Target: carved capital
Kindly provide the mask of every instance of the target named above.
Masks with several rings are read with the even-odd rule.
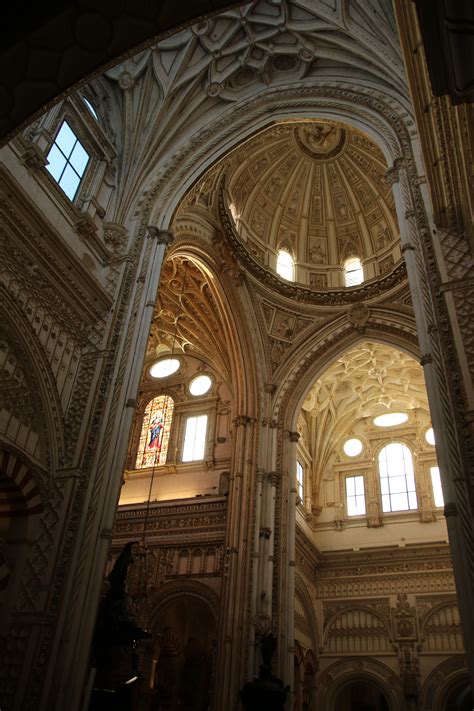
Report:
[[[268,478],[272,486],[277,486],[278,483],[280,479],[280,472],[276,471],[273,471],[268,473]]]
[[[291,443],[296,443],[299,441],[300,437],[301,436],[299,432],[292,431],[288,431],[288,437]]]
[[[410,243],[406,243],[401,246],[401,253],[403,254],[408,251],[415,251],[415,250],[414,246]]]
[[[385,176],[386,181],[389,185],[393,185],[399,181],[399,176],[401,167],[403,167],[403,159],[399,157],[395,159],[393,166],[386,171]]]
[[[277,387],[276,384],[272,383],[265,383],[264,387],[264,391],[269,394],[272,395],[275,393]]]
[[[172,231],[168,230],[162,230],[154,226],[150,225],[147,229],[147,238],[156,240],[158,244],[163,244],[168,247],[174,239],[174,235]]]
[[[43,152],[37,144],[32,144],[27,147],[20,157],[21,162],[25,165],[29,172],[35,172],[45,167],[48,162]]]
[[[84,238],[88,238],[95,237],[97,230],[97,226],[91,217],[87,215],[83,215],[81,218],[74,223],[74,229],[80,236]]]
[[[237,426],[246,426],[251,422],[252,418],[251,418],[246,415],[238,415],[234,418],[233,423]]]
[[[364,331],[370,315],[370,309],[366,304],[362,303],[357,303],[350,308],[347,314],[348,319],[351,324],[361,333]]]
[[[420,357],[420,362],[421,366],[424,366],[433,362],[433,359],[431,354],[423,354],[421,358]]]
[[[128,234],[126,229],[118,223],[107,222],[103,224],[104,232],[104,241],[107,247],[111,249],[114,252],[120,252],[127,241]]]

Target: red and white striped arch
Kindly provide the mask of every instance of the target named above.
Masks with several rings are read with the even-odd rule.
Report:
[[[34,479],[27,465],[12,453],[5,450],[0,450],[0,524],[13,517],[24,516],[40,513],[42,509],[42,501]]]

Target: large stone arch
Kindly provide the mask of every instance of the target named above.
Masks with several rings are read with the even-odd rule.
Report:
[[[172,148],[173,152],[163,158],[159,180],[144,176],[141,191],[146,197],[142,203],[142,214],[148,222],[166,230],[178,205],[182,198],[202,175],[243,141],[270,126],[281,121],[324,118],[349,124],[367,133],[382,150],[389,166],[404,159],[411,162],[416,171],[409,128],[413,126],[413,120],[403,107],[393,108],[398,104],[392,97],[388,98],[375,88],[370,93],[352,87],[343,89],[337,86],[292,86],[290,80],[288,89],[272,89],[250,98],[214,118],[210,117],[205,127]]]
[[[390,711],[404,711],[405,707],[402,685],[398,676],[386,665],[378,661],[362,657],[357,657],[335,662],[320,674],[317,681],[317,708],[322,708],[328,711],[337,711],[335,704],[336,696],[343,687],[354,681],[366,680],[374,684],[384,695],[390,705]]]
[[[182,236],[172,245],[167,254],[167,260],[177,257],[187,258],[193,261],[199,269],[209,276],[209,287],[212,291],[218,308],[222,326],[226,335],[231,363],[231,372],[233,384],[235,388],[235,399],[236,411],[256,418],[259,406],[258,387],[258,375],[251,369],[245,368],[245,364],[253,360],[255,344],[251,341],[248,334],[241,326],[245,319],[242,307],[242,300],[236,296],[236,289],[241,289],[233,275],[227,273],[225,261],[213,250],[212,246],[206,245],[203,241]]]
[[[420,354],[416,339],[416,332],[413,327],[409,330],[397,329],[392,321],[372,327],[369,323],[362,334],[348,324],[343,322],[341,328],[336,324],[329,326],[326,332],[322,331],[315,335],[312,341],[307,344],[306,353],[302,352],[300,360],[295,358],[295,367],[275,398],[275,409],[274,413],[283,428],[291,431],[295,430],[298,413],[309,389],[316,379],[343,353],[363,341],[373,341],[402,350],[419,361]]]
[[[458,683],[469,682],[468,670],[466,664],[465,655],[459,654],[444,660],[433,669],[427,677],[421,689],[420,702],[420,709],[423,711],[430,711],[433,709],[442,709],[449,693]]]
[[[4,341],[9,344],[24,373],[24,377],[29,389],[31,406],[34,412],[34,418],[39,430],[41,456],[38,462],[42,467],[54,472],[60,462],[64,449],[64,419],[55,380],[45,354],[38,339],[26,317],[13,299],[5,298],[0,309],[3,325]]]
[[[309,592],[303,578],[297,573],[295,576],[295,594],[301,599],[309,626],[312,645],[313,654],[318,654],[320,646],[320,638],[317,621],[312,602]]]
[[[151,616],[150,621],[152,626],[155,619],[163,609],[167,605],[183,596],[196,599],[204,603],[212,614],[216,621],[219,615],[220,599],[216,592],[211,588],[203,583],[193,580],[186,580],[182,581],[174,581],[167,583],[160,588],[150,597],[149,604],[151,611]]]

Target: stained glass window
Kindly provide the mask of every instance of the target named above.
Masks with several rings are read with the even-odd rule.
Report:
[[[145,409],[137,454],[136,469],[162,465],[166,463],[167,452],[174,406],[174,402],[172,398],[165,395],[161,395],[151,400]]]

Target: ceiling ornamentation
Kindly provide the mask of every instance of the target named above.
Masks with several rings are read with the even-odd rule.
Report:
[[[390,3],[374,0],[369,5],[361,0],[344,3],[282,0],[276,3],[271,0],[261,0],[226,11],[162,40],[107,71],[103,77],[91,83],[97,101],[108,100],[104,110],[113,127],[121,164],[128,167],[119,170],[116,221],[120,223],[129,201],[159,165],[162,172],[173,151],[239,106],[268,92],[329,85],[336,74],[346,86],[355,90],[379,91],[381,86],[389,89],[391,101],[409,111],[408,91]],[[303,137],[301,142],[311,150],[311,140]]]
[[[222,323],[221,308],[210,279],[191,258],[175,256],[167,260],[162,269],[159,294],[156,304],[147,350],[146,363],[150,362],[159,355],[173,351],[177,354],[182,353],[190,353],[200,356],[207,362],[211,361],[216,370],[229,381],[230,365],[229,356],[225,333]]]
[[[303,303],[334,307],[348,305],[360,302],[377,302],[397,299],[401,293],[406,294],[406,267],[403,260],[389,271],[378,278],[349,289],[343,288],[327,288],[326,282],[312,286],[287,281],[279,277],[276,272],[265,265],[262,257],[243,242],[236,228],[233,216],[226,203],[223,193],[221,193],[219,204],[219,217],[233,253],[242,265],[246,267],[249,273],[259,284],[263,284],[272,291],[278,293],[282,296]]]
[[[374,416],[392,411],[421,411],[429,418],[429,409],[423,370],[421,366],[414,358],[399,350],[379,343],[363,342],[343,354],[315,382],[304,401],[300,415],[307,423],[314,464],[313,471],[322,473],[334,451],[334,444],[349,434],[354,423],[366,419],[372,420]]]
[[[316,287],[339,287],[343,285],[342,267],[345,259],[354,255],[362,259],[366,281],[387,273],[401,262],[398,225],[391,186],[385,178],[388,167],[381,151],[368,136],[357,130],[335,122],[321,119],[317,121],[288,122],[269,128],[237,148],[225,163],[227,195],[236,230],[256,259],[264,264],[271,264],[278,249],[284,248],[290,251],[297,265],[297,281]]]

